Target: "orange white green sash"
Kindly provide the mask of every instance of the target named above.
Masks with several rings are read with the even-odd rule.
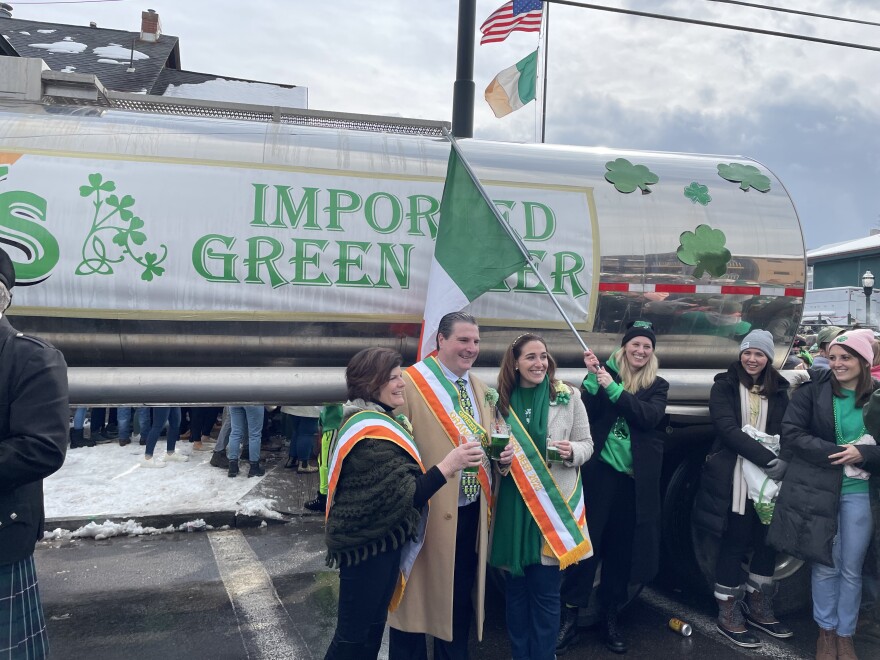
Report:
[[[453,446],[457,446],[459,435],[478,435],[485,447],[488,443],[488,435],[485,429],[470,415],[462,408],[458,390],[447,378],[436,358],[431,356],[405,369],[404,373],[411,381],[443,429]],[[484,458],[479,468],[478,477],[482,490],[491,509],[491,471],[489,467],[488,458]],[[479,402],[473,401],[472,405],[476,406]]]
[[[330,459],[327,500],[325,518],[329,516],[344,459],[361,440],[368,438],[390,441],[403,449],[419,466],[423,474],[426,471],[412,437],[398,422],[387,415],[372,411],[362,411],[350,417],[339,430],[339,434]],[[400,572],[388,611],[394,611],[400,603],[412,568],[423,544],[428,515],[428,507],[423,507],[421,517],[415,540],[408,540],[403,546],[400,563]]]
[[[551,554],[558,559],[561,569],[592,555],[593,549],[586,527],[586,520],[581,479],[577,478],[574,490],[566,497],[561,492],[545,462],[529,434],[512,409],[506,421],[510,425],[514,455],[510,472],[523,499],[545,541],[545,551],[549,548]]]

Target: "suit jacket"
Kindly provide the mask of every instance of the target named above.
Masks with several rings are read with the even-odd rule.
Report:
[[[388,624],[401,631],[426,633],[447,641],[452,641],[453,585],[460,474],[451,479],[431,498],[424,545],[414,565],[399,608],[389,615]],[[412,423],[414,439],[426,468],[437,464],[455,447],[409,377],[404,375],[406,403],[394,412],[406,415]],[[485,580],[488,555],[487,495],[481,491],[480,500],[480,525],[478,533],[478,558],[477,577],[473,593],[478,639],[482,639],[484,615]],[[479,407],[481,425],[485,428],[490,421],[491,409],[486,400],[487,386],[471,373],[470,381],[474,396],[473,406]]]
[[[15,563],[32,554],[36,543],[43,535],[44,513],[42,480],[60,468],[65,458],[68,436],[69,403],[68,399],[67,366],[61,353],[50,345],[16,331],[4,315],[0,319],[0,565]]]

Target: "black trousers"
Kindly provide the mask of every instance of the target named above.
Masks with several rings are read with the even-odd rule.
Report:
[[[363,560],[352,566],[340,567],[340,582],[337,626],[331,643],[325,656],[325,660],[375,660],[379,652],[387,618],[387,610],[391,600],[399,573],[402,548],[398,547]]]
[[[453,616],[452,621],[453,639],[449,642],[434,637],[434,660],[467,660],[470,628],[473,615],[472,592],[476,576],[478,560],[476,549],[480,510],[480,503],[477,501],[458,509],[453,591]],[[422,633],[412,633],[390,628],[389,635],[389,660],[427,660],[426,634]]]
[[[191,440],[194,442],[201,440],[201,436],[210,436],[218,415],[222,410],[222,408],[216,407],[194,407],[190,409],[191,423]]]
[[[728,512],[727,527],[721,539],[716,567],[716,583],[730,587],[738,587],[744,583],[746,575],[742,565],[749,551],[753,552],[748,570],[753,574],[766,577],[772,577],[775,571],[776,550],[765,542],[769,525],[762,525],[751,500],[747,500],[745,515],[740,515],[732,511]]]
[[[593,556],[564,570],[561,592],[561,604],[576,607],[588,607],[599,562],[602,562],[601,583],[597,594],[604,611],[616,613],[628,600],[628,588],[631,571],[636,514],[634,478],[619,472],[597,457],[588,463],[582,474],[584,490],[587,525],[594,551]]]

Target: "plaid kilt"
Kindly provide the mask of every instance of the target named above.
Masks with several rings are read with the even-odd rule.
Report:
[[[0,565],[0,660],[39,660],[47,657],[49,653],[48,639],[39,592],[33,554],[14,564]]]

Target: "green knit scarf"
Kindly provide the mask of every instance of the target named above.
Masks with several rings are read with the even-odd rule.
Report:
[[[391,548],[396,548],[415,537],[420,520],[420,511],[413,506],[415,479],[421,472],[419,467],[405,452],[389,441],[368,438],[359,442],[344,460],[336,488],[334,501],[326,526],[325,538],[328,550],[326,560],[328,566],[356,565],[363,560]]]
[[[512,477],[508,476],[502,478],[496,505],[492,548],[489,561],[492,566],[507,569],[513,576],[523,576],[524,567],[541,563],[541,551],[543,544],[543,538]],[[527,429],[541,456],[545,455],[549,408],[549,379],[545,376],[544,381],[534,389],[533,409],[531,419]],[[521,389],[518,385],[511,394],[510,406],[520,419],[524,421]]]

